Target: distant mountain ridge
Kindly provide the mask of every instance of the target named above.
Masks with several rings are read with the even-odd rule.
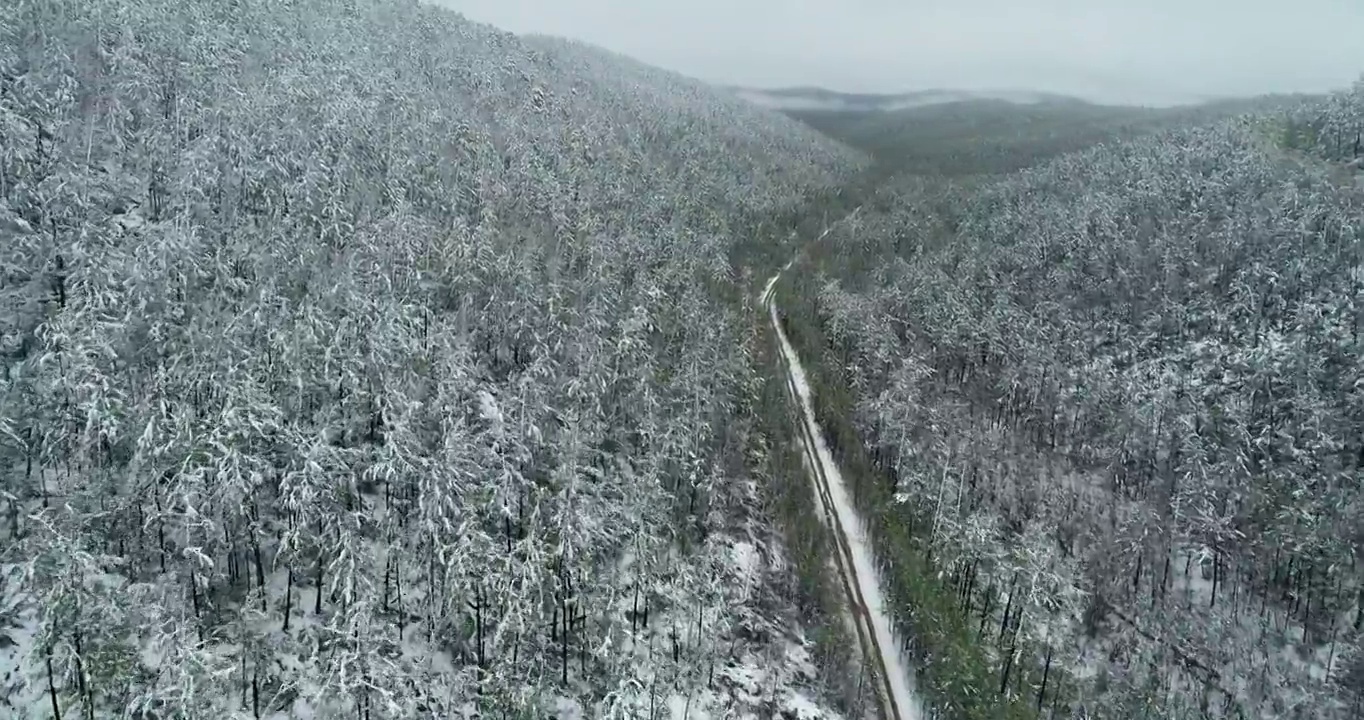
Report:
[[[804,86],[770,89],[733,86],[726,88],[741,98],[758,105],[777,110],[834,110],[863,112],[876,111],[892,111],[924,106],[976,100],[993,100],[1021,104],[1059,103],[1090,104],[1085,100],[1072,96],[1031,90],[967,90],[933,89],[896,93],[851,93],[810,86]]]

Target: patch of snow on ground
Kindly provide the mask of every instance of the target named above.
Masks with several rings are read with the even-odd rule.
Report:
[[[480,412],[480,417],[484,420],[490,422],[496,429],[501,430],[503,423],[503,416],[494,396],[488,390],[482,390],[478,392],[478,397]]]
[[[28,682],[27,676],[31,674],[26,662],[39,630],[34,610],[19,589],[17,576],[19,569],[16,565],[0,565],[0,717],[22,718],[31,716],[32,708],[40,706],[43,700],[41,689],[37,684]]]
[[[823,709],[800,692],[794,692],[788,697],[785,707],[791,715],[800,720],[814,720],[825,716]]]
[[[563,697],[556,698],[554,713],[555,720],[582,720],[584,715],[581,705],[574,699]]]
[[[761,565],[761,558],[755,546],[751,542],[739,541],[732,546],[732,553],[735,566],[739,574],[747,583],[753,581],[759,573]]]

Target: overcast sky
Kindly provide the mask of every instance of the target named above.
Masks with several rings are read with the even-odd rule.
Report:
[[[1276,91],[1319,91],[1347,85],[1364,71],[1364,0],[798,0],[437,0],[475,19],[516,32],[537,32],[579,38],[707,81],[763,87],[817,85],[845,91],[886,92],[933,88],[1041,90],[1076,94],[1100,100],[1165,101],[1203,95],[1242,95]]]

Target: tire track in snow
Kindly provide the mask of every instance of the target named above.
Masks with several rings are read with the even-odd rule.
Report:
[[[811,483],[811,488],[818,502],[822,526],[834,532],[835,552],[832,559],[848,604],[848,618],[856,637],[859,653],[865,667],[871,668],[873,692],[880,718],[894,720],[895,716],[888,712],[887,699],[888,687],[876,687],[877,680],[884,677],[884,668],[879,667],[879,652],[876,646],[870,617],[857,589],[857,583],[851,572],[853,564],[848,546],[844,537],[818,461],[814,454],[814,447],[807,425],[802,420],[799,424],[802,450],[802,459]],[[785,374],[788,397],[799,414],[800,397],[783,354],[783,367],[788,369]]]
[[[864,527],[851,502],[851,498],[814,417],[811,392],[802,365],[781,324],[774,299],[774,288],[782,273],[790,270],[793,260],[768,281],[761,296],[780,344],[788,389],[800,419],[800,434],[806,459],[827,526],[833,529],[836,541],[835,559],[854,620],[860,649],[879,681],[877,694],[882,717],[888,720],[922,720],[921,706],[913,692],[911,675],[900,654],[900,644],[887,613],[879,577],[868,546]],[[829,233],[827,228],[820,239]]]

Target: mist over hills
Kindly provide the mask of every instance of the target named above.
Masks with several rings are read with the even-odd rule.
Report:
[[[972,90],[935,89],[898,93],[864,93],[842,92],[825,88],[806,86],[770,89],[731,86],[727,89],[744,99],[764,107],[784,111],[796,110],[869,112],[874,111],[892,111],[938,104],[976,100],[997,100],[1019,104],[1033,104],[1046,102],[1065,103],[1082,103],[1086,101],[1074,97],[1052,93],[1022,90],[977,91]]]
[[[890,112],[942,104],[978,101],[999,101],[1019,105],[1053,104],[1061,106],[1094,105],[1113,107],[1170,108],[1244,102],[1257,98],[1274,98],[1297,101],[1324,96],[1318,93],[1275,93],[1257,96],[1219,95],[1190,95],[1157,99],[1117,101],[1110,94],[1068,93],[1023,89],[971,89],[937,88],[900,92],[875,93],[842,91],[818,86],[796,86],[773,88],[725,85],[725,89],[741,98],[760,106],[781,111],[876,112]]]
[[[814,87],[797,87],[772,90],[730,89],[746,101],[792,116],[830,137],[864,151],[877,160],[876,174],[881,177],[902,172],[956,177],[1017,170],[1069,151],[1080,150],[1104,141],[1131,138],[1169,128],[1205,123],[1246,113],[1275,113],[1325,98],[1306,94],[1213,99],[1165,106],[1098,103],[1077,97],[1043,92],[938,90],[893,94],[846,93]]]

